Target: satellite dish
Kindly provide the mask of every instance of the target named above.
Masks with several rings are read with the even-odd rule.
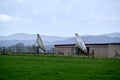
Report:
[[[81,50],[86,53],[87,53],[87,49],[83,41],[77,33],[75,33],[75,39],[76,45],[75,46],[79,48],[81,49],[79,50]]]
[[[44,50],[42,51],[46,52],[46,50],[44,46],[41,38],[39,34],[37,34],[37,41],[36,42],[38,47],[42,49],[40,50]]]

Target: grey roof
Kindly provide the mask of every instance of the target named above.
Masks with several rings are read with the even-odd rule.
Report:
[[[120,45],[120,43],[92,43],[90,44],[84,44],[87,45]],[[56,44],[53,46],[75,46],[77,44]]]

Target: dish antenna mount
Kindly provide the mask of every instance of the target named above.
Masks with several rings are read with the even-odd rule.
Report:
[[[75,41],[76,45],[75,46],[79,48],[79,49],[85,53],[87,53],[87,49],[84,43],[84,42],[76,32],[75,34]]]

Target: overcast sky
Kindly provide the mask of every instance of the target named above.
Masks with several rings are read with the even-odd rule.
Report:
[[[120,0],[0,0],[0,35],[8,35],[16,33],[27,33],[34,34],[38,33],[42,35],[46,35],[63,36],[74,36],[74,33],[78,33],[80,35],[96,35],[109,33],[120,32]]]

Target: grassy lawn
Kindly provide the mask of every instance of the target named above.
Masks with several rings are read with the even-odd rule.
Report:
[[[87,58],[75,57],[55,56],[49,56],[37,55],[39,56],[31,55],[0,55],[0,80],[120,80],[120,59],[96,59],[98,58],[93,59]]]

